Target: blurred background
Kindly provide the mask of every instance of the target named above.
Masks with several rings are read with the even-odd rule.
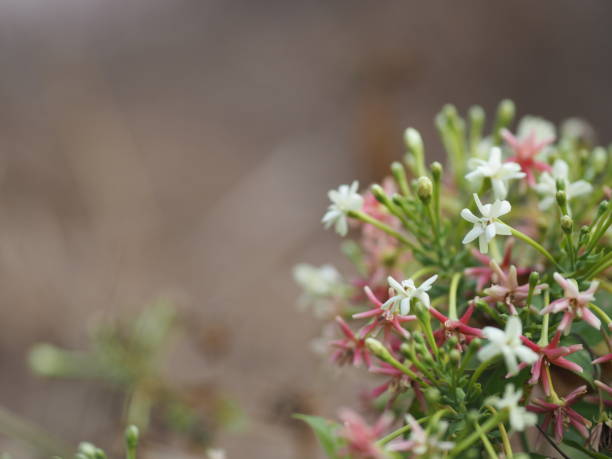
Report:
[[[442,157],[432,118],[449,101],[463,111],[471,104],[481,104],[490,112],[503,97],[515,100],[519,115],[537,114],[557,122],[571,115],[590,121],[605,144],[612,140],[612,3],[603,0],[563,1],[461,2],[142,0],[0,0],[0,295],[2,302],[0,345],[0,403],[68,442],[89,439],[107,447],[117,440],[122,401],[104,384],[45,380],[32,375],[26,360],[31,344],[41,341],[72,349],[86,348],[92,322],[134,315],[161,297],[175,303],[189,336],[177,342],[166,371],[175,385],[205,384],[237,403],[245,420],[239,429],[220,429],[212,443],[226,449],[229,457],[318,457],[309,433],[288,417],[295,411],[334,416],[338,407],[354,401],[361,387],[353,375],[340,373],[310,351],[309,342],[320,333],[317,321],[294,307],[299,292],[291,277],[291,267],[299,261],[342,264],[338,238],[318,223],[327,205],[326,190],[357,177],[364,186],[386,174],[389,162],[403,155],[402,130],[411,125],[423,132],[430,161]],[[169,439],[163,448],[153,438],[143,457],[182,457]],[[2,435],[0,449],[31,458],[18,443]]]

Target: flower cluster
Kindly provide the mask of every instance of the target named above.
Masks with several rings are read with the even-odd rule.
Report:
[[[327,341],[332,362],[364,368],[377,381],[368,392],[366,411],[379,412],[378,421],[371,424],[353,410],[342,409],[339,423],[309,416],[301,416],[314,427],[329,457],[372,458],[442,458],[479,457],[483,450],[490,457],[514,457],[520,448],[524,454],[549,455],[551,449],[564,457],[609,455],[612,442],[612,385],[609,378],[612,361],[611,295],[612,289],[612,218],[610,149],[592,145],[591,129],[582,121],[570,120],[558,131],[552,123],[537,117],[524,117],[513,130],[514,104],[507,100],[500,103],[489,133],[485,134],[485,111],[473,106],[464,119],[453,106],[445,106],[435,121],[447,154],[446,167],[437,162],[426,165],[424,141],[413,127],[405,131],[406,157],[392,164],[389,177],[361,192],[357,181],[328,192],[331,203],[322,221],[342,236],[355,235],[343,247],[356,269],[352,275],[342,276],[331,266],[315,267],[300,265],[294,275],[305,291],[302,302],[312,304],[316,312],[324,303],[326,313],[317,315],[336,326],[339,336]],[[511,436],[532,429],[519,443]]]

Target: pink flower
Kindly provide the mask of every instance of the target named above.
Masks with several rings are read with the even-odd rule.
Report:
[[[572,279],[565,279],[559,273],[555,273],[554,278],[564,291],[564,296],[554,301],[540,311],[540,314],[555,313],[564,311],[562,319],[559,325],[558,330],[569,333],[573,319],[577,317],[581,318],[590,325],[597,329],[601,327],[601,321],[597,317],[588,307],[590,302],[594,301],[594,294],[600,284],[596,281],[591,282],[589,288],[583,292],[579,291],[576,281]]]
[[[336,321],[345,337],[344,339],[332,341],[330,346],[338,348],[332,355],[332,360],[340,365],[350,363],[355,366],[360,366],[364,361],[368,368],[371,364],[370,355],[365,343],[366,334],[361,333],[358,338],[355,334],[341,317],[337,315]]]
[[[392,423],[392,417],[385,412],[373,426],[369,426],[361,416],[355,412],[349,409],[341,409],[339,415],[344,425],[339,435],[347,441],[347,453],[352,457],[360,459],[383,459],[387,457],[386,453],[376,444],[377,440]]]
[[[543,388],[546,395],[550,395],[550,388],[548,378],[543,367],[552,364],[581,374],[584,370],[579,365],[564,358],[565,356],[583,349],[583,344],[576,344],[568,346],[558,346],[561,334],[559,330],[547,346],[541,347],[524,336],[521,336],[521,341],[539,355],[538,360],[531,366],[531,374],[532,376],[528,382],[533,385],[540,380]],[[522,369],[528,365],[522,362],[519,366]]]
[[[411,387],[414,391],[415,397],[419,403],[421,410],[425,411],[427,408],[425,397],[419,385],[404,373],[384,361],[380,367],[371,367],[369,372],[377,374],[389,376],[389,380],[373,389],[368,395],[372,398],[376,398],[389,390],[391,394],[386,407],[390,407],[398,396]],[[416,367],[410,368],[416,372]]]
[[[434,336],[438,345],[442,344],[449,338],[455,334],[459,339],[459,343],[465,341],[469,343],[474,337],[483,338],[482,330],[469,326],[468,323],[474,310],[474,304],[470,303],[463,315],[459,320],[452,320],[434,308],[430,308],[429,311],[437,320],[441,322],[442,327],[434,332]]]
[[[542,149],[554,142],[554,137],[541,141],[537,141],[536,135],[536,131],[531,131],[524,139],[520,139],[504,128],[501,132],[504,139],[514,151],[514,155],[506,160],[517,163],[521,166],[521,170],[526,174],[526,180],[530,186],[535,185],[535,171],[552,171],[551,166],[535,159]]]
[[[477,282],[476,290],[480,291],[491,282],[494,276],[494,271],[490,265],[493,260],[489,257],[483,254],[476,249],[472,249],[471,252],[474,258],[475,258],[483,265],[465,269],[464,273],[468,276],[475,278]],[[514,242],[514,239],[509,238],[505,246],[503,259],[499,266],[502,271],[506,271],[509,269],[511,262],[511,253]],[[527,274],[529,274],[530,270],[526,268],[518,268],[516,273],[520,276]]]
[[[374,329],[379,326],[383,327],[385,331],[385,336],[386,338],[391,330],[395,330],[401,335],[407,338],[410,336],[408,332],[401,324],[405,322],[416,320],[416,315],[403,315],[397,314],[391,309],[382,309],[383,304],[373,293],[369,287],[365,287],[364,290],[366,295],[375,306],[371,309],[367,311],[355,314],[351,317],[355,319],[368,318],[374,318],[374,321],[365,327],[363,334],[364,336],[368,334]]]
[[[553,421],[554,423],[554,436],[556,441],[559,442],[563,439],[564,431],[571,425],[585,438],[589,438],[589,433],[588,429],[591,425],[591,422],[569,407],[579,400],[588,391],[585,385],[579,387],[563,398],[557,403],[551,403],[539,399],[533,400],[534,404],[527,406],[527,410],[532,412],[546,414],[542,428],[545,432]]]
[[[484,290],[484,292],[487,296],[482,300],[492,303],[502,302],[506,304],[513,315],[517,314],[516,306],[521,307],[528,296],[529,288],[529,283],[519,285],[517,271],[515,266],[510,266],[507,274],[502,271],[500,267],[495,261],[491,261],[491,268],[494,272],[496,276],[496,284]],[[547,287],[547,284],[539,284],[535,286],[534,293],[538,294],[542,289]]]
[[[607,362],[612,360],[612,353],[609,353],[592,361],[592,364],[599,364]]]

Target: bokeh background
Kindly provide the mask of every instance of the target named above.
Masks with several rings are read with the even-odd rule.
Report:
[[[402,155],[402,129],[412,125],[423,132],[430,160],[442,157],[432,119],[444,103],[453,102],[462,111],[475,102],[491,111],[502,97],[515,100],[519,114],[538,114],[557,122],[571,115],[589,120],[606,143],[612,140],[612,3],[607,1],[401,1],[55,0],[0,0],[0,296],[2,303],[0,345],[0,403],[69,442],[90,439],[107,446],[117,434],[117,397],[106,386],[45,380],[32,376],[25,359],[32,342],[44,341],[75,349],[84,346],[92,319],[133,315],[159,297],[171,298],[187,321],[192,339],[173,354],[169,372],[177,384],[206,380],[240,404],[246,420],[240,431],[218,431],[214,441],[232,457],[269,458],[318,457],[309,434],[287,418],[293,410],[333,416],[338,406],[354,401],[360,386],[354,375],[339,373],[310,351],[309,342],[320,332],[317,321],[294,307],[298,293],[290,269],[297,261],[342,263],[336,236],[320,227],[328,189],[358,177],[364,185],[385,175],[388,163]],[[152,443],[144,457],[193,457]],[[0,436],[0,449],[29,458],[16,442]]]

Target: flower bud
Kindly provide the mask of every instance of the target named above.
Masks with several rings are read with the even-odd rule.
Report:
[[[380,203],[385,205],[389,202],[389,198],[386,194],[383,188],[378,184],[375,184],[371,185],[370,190],[374,196]]]
[[[422,139],[420,133],[416,129],[412,128],[406,128],[404,135],[404,139],[407,147],[417,155],[423,152],[424,148]]]
[[[449,355],[451,362],[456,363],[458,363],[461,359],[461,352],[457,349],[452,349],[449,354]]]
[[[441,395],[440,391],[436,388],[432,387],[429,387],[425,392],[425,396],[426,400],[430,403],[437,403],[440,399]]]
[[[417,184],[417,194],[421,201],[426,204],[430,201],[432,194],[433,190],[433,186],[431,181],[427,176],[423,176],[418,179]]]
[[[126,428],[125,434],[125,441],[126,445],[129,450],[134,450],[137,448],[139,441],[139,428],[135,425],[131,425]]]
[[[378,358],[383,361],[388,362],[394,360],[389,352],[381,342],[373,338],[367,338],[365,342],[368,349]]]
[[[471,106],[468,112],[468,116],[472,124],[481,127],[484,123],[485,117],[485,113],[484,109],[480,106]]]
[[[608,152],[602,147],[598,147],[593,150],[591,165],[592,164],[594,172],[597,174],[604,171],[607,162],[608,156]]]
[[[567,196],[565,191],[561,190],[556,192],[556,200],[559,206],[563,209],[565,209],[567,202]]]
[[[573,226],[573,222],[572,218],[567,215],[563,215],[561,219],[561,227],[563,231],[567,234],[571,234]]]
[[[514,102],[508,99],[504,99],[506,100],[501,101],[498,107],[497,115],[499,124],[501,127],[505,127],[511,122],[515,115],[515,107]]]
[[[432,175],[434,181],[439,182],[443,171],[443,168],[441,164],[437,161],[436,161],[432,163],[430,167]]]
[[[538,272],[534,271],[532,271],[529,276],[529,287],[530,289],[534,289],[537,284],[538,284],[540,277]]]

